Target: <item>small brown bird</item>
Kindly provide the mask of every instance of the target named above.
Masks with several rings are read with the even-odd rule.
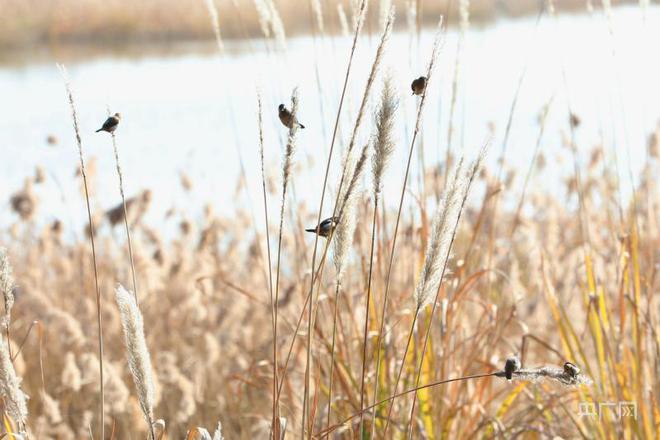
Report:
[[[279,118],[284,126],[290,129],[292,128],[294,122],[294,118],[291,112],[286,108],[284,104],[280,104],[278,108],[279,112]],[[295,122],[299,128],[303,129],[306,127],[302,124],[295,117]]]
[[[316,228],[312,228],[306,229],[307,232],[316,233],[322,237],[327,237],[333,232],[339,221],[339,217],[331,217],[322,221]]]
[[[420,96],[424,93],[426,87],[427,79],[425,76],[420,76],[420,77],[414,80],[411,85],[412,93],[413,95],[417,95]]]
[[[114,133],[115,129],[116,130],[121,119],[121,114],[119,113],[115,113],[115,114],[107,118],[100,129],[96,130],[97,133],[101,131],[105,131],[109,133]]]
[[[505,377],[509,380],[511,380],[514,372],[519,370],[521,368],[521,364],[520,361],[517,357],[513,356],[506,359],[504,370],[505,373]]]
[[[581,122],[581,119],[576,114],[572,113],[571,112],[569,118],[570,126],[574,129],[580,126]]]
[[[572,378],[576,378],[579,374],[580,373],[580,369],[575,365],[569,362],[566,362],[563,367],[564,369],[564,373],[570,377]]]

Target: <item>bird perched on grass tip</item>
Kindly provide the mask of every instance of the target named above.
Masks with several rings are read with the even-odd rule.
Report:
[[[338,217],[331,217],[322,221],[316,228],[310,228],[305,230],[308,232],[315,233],[322,237],[327,237],[333,232],[336,227],[338,223],[339,219]]]
[[[521,364],[519,359],[514,356],[510,356],[512,357],[507,358],[505,364],[504,370],[505,374],[505,377],[509,380],[511,380],[514,372],[519,370],[521,368]]]
[[[280,104],[278,108],[279,112],[279,118],[283,125],[288,128],[291,129],[294,123],[298,125],[299,128],[303,129],[306,127],[298,121],[286,107],[284,104]]]
[[[101,131],[105,131],[109,133],[114,133],[115,129],[116,130],[121,119],[121,114],[119,113],[115,113],[115,114],[107,118],[100,129],[96,130],[97,133]]]
[[[563,367],[565,375],[566,373],[570,378],[575,378],[579,375],[580,371],[580,370],[576,365],[569,362],[566,362]]]
[[[413,81],[411,85],[412,93],[414,95],[416,95],[421,96],[424,92],[426,87],[427,79],[425,76],[420,76],[420,77],[414,80]]]

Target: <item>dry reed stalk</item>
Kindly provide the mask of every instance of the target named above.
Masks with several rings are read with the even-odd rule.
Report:
[[[97,329],[98,327],[98,351],[99,373],[100,410],[101,438],[105,438],[105,414],[103,352],[103,337],[101,307],[101,294],[98,276],[98,269],[94,236],[95,236],[89,196],[89,191],[81,138],[77,113],[69,78],[66,69],[63,65],[57,64],[64,81],[72,116],[73,125],[79,154],[80,170],[83,179],[83,183],[89,227],[89,236],[92,254],[96,295]]]
[[[405,172],[397,211],[397,215],[388,264],[387,269],[383,302],[380,319],[380,325],[375,349],[377,353],[375,382],[374,389],[374,402],[376,398],[378,389],[378,381],[380,370],[381,347],[384,328],[385,316],[387,305],[388,296],[397,239],[401,216],[412,159],[417,136],[421,128],[422,116],[426,101],[427,93],[433,77],[434,67],[437,60],[441,44],[443,32],[443,21],[441,16],[438,24],[433,46],[431,57],[427,69],[427,84],[419,102],[415,126],[409,149]],[[372,425],[371,429],[372,439],[375,428],[375,420],[372,419]]]
[[[316,224],[320,224],[329,174],[330,166],[336,140],[340,118],[343,107],[354,55],[358,39],[364,19],[364,14],[366,6],[366,0],[362,0],[360,12],[360,18],[355,28],[355,32],[348,62],[338,109],[333,131],[325,172]],[[313,316],[312,306],[313,302],[311,299],[308,304],[308,329],[307,342],[308,348],[305,372],[305,386],[302,409],[301,438],[305,438],[305,421],[307,417],[307,404],[309,396],[310,379],[311,345],[311,324]],[[314,288],[314,279],[316,264],[316,258],[318,247],[318,235],[315,234],[315,238],[311,264],[312,278],[308,295],[311,298]],[[297,336],[294,334],[293,339]],[[311,437],[311,429],[309,434]]]
[[[285,213],[286,199],[293,163],[293,156],[295,148],[297,132],[299,128],[299,124],[291,124],[288,134],[288,138],[282,165],[282,193],[279,223],[277,259],[276,264],[275,293],[273,304],[274,313],[273,311],[274,320],[273,327],[274,349],[273,357],[274,359],[275,381],[277,381],[277,350],[278,316],[279,286],[281,263],[281,256],[283,233],[283,226]],[[297,89],[294,89],[291,97],[291,109],[292,121],[296,120],[298,104]],[[279,423],[279,415],[274,413],[272,423],[272,430],[274,438],[279,438],[280,434]],[[276,399],[274,411],[276,411],[278,404],[278,399]]]
[[[547,379],[565,386],[574,387],[579,387],[583,385],[588,385],[592,383],[591,379],[579,371],[569,371],[565,366],[563,369],[552,366],[547,366],[531,369],[518,369],[512,373],[512,380],[522,380],[536,382],[541,382]],[[506,372],[503,370],[495,372],[477,374],[441,380],[423,385],[418,385],[410,389],[388,397],[373,404],[347,417],[340,422],[316,434],[317,437],[329,435],[333,431],[339,428],[355,418],[361,416],[365,412],[373,409],[383,404],[412,393],[450,383],[464,381],[493,377],[506,378]]]
[[[152,373],[151,361],[144,334],[143,318],[134,295],[129,292],[119,283],[116,288],[116,300],[120,314],[129,367],[137,392],[139,404],[149,428],[150,438],[155,440],[154,429],[154,413],[155,391]]]
[[[394,10],[391,9],[387,24],[384,29],[381,38],[371,69],[363,95],[361,105],[359,109],[346,155],[346,166],[343,167],[333,210],[333,217],[338,216],[341,222],[343,214],[350,192],[343,189],[345,179],[352,167],[348,166],[361,124],[369,98],[372,87],[378,72],[381,61],[393,26],[394,18]],[[308,360],[311,359],[311,329],[314,323],[313,314],[314,305],[317,301],[313,300],[309,302],[310,319],[308,322]],[[364,20],[366,4],[363,1],[359,16],[356,16],[356,35]],[[365,145],[360,158],[356,164],[363,168],[366,159],[367,145]],[[353,177],[349,185],[354,186],[359,173],[354,172]],[[313,297],[314,283],[314,274],[313,274],[310,293]],[[322,268],[320,268],[316,280],[321,279]],[[317,247],[315,242],[314,256],[315,256]],[[324,191],[322,195],[324,195],[326,186],[324,181]],[[338,287],[335,296],[338,297]],[[320,223],[320,214],[317,219]],[[329,249],[326,245],[325,252]],[[315,267],[313,257],[313,268]],[[323,196],[322,198],[321,207],[323,203]],[[311,436],[311,428],[309,431]]]
[[[272,330],[274,335],[276,334],[275,327],[275,306],[273,294],[272,269],[272,262],[270,246],[270,238],[266,183],[266,178],[264,160],[264,142],[263,119],[263,109],[261,95],[259,91],[257,92],[258,114],[259,138],[259,151],[261,171],[264,215],[265,220],[268,272],[268,284],[271,310]],[[278,402],[278,370],[277,340],[273,337],[273,419],[277,416],[278,412],[277,408]]]
[[[119,181],[119,188],[122,201],[123,216],[126,235],[127,237],[127,244],[132,277],[133,293],[135,296],[135,300],[139,305],[137,283],[131,235],[128,220],[128,215],[123,180],[123,175],[121,167],[115,133],[113,131],[111,135],[114,155],[116,168]],[[110,115],[110,111],[108,108],[108,116]]]
[[[2,326],[4,326],[7,339],[7,344],[10,357],[11,357],[10,328],[11,318],[11,311],[15,301],[14,292],[15,284],[13,276],[13,272],[6,249],[0,246],[0,292],[2,293],[4,302],[4,316],[2,322]]]
[[[339,296],[341,290],[343,274],[345,269],[346,258],[353,241],[357,220],[356,205],[359,194],[357,184],[364,171],[369,144],[367,143],[363,148],[355,166],[350,165],[350,157],[346,157],[345,169],[354,169],[351,179],[342,198],[342,206],[338,216],[339,221],[332,235],[332,242],[334,246],[333,259],[336,270],[336,279],[334,301],[334,309],[332,331],[332,338],[330,354],[330,366],[328,392],[327,426],[330,425],[332,402],[332,395],[334,374],[336,333],[337,327]]]
[[[454,231],[460,216],[461,204],[467,183],[467,178],[463,173],[463,159],[461,159],[456,166],[449,179],[444,196],[438,207],[432,228],[431,236],[426,249],[424,266],[413,295],[414,307],[414,312],[399,370],[394,383],[393,393],[396,394],[417,322],[417,318],[422,309],[432,302],[432,293],[438,291],[450,254]],[[393,401],[391,401],[386,419],[383,436],[386,436],[393,408]]]
[[[363,338],[362,363],[360,385],[360,410],[364,409],[365,389],[365,381],[367,353],[369,320],[371,301],[371,291],[373,271],[374,250],[376,237],[376,222],[383,177],[385,171],[395,147],[394,138],[394,119],[398,103],[395,94],[392,76],[388,75],[385,79],[382,93],[380,106],[375,116],[375,133],[372,140],[374,152],[372,158],[372,180],[373,184],[372,193],[374,204],[371,233],[366,305]],[[358,431],[359,435],[363,436],[363,416],[361,413]]]

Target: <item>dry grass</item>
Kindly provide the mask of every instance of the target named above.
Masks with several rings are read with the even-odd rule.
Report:
[[[286,194],[296,180],[294,160],[297,125],[290,130],[277,188],[265,183],[275,179],[261,167],[264,208],[270,198],[281,202],[276,221],[256,233],[251,213],[239,210],[228,217],[214,215],[210,207],[200,220],[182,219],[179,233],[166,239],[143,219],[151,197],[132,197],[112,215],[94,211],[93,166],[78,176],[86,181],[80,203],[88,203],[90,225],[82,241],[65,238],[63,222],[38,230],[39,205],[32,188],[52,183],[37,172],[10,198],[15,223],[0,235],[0,284],[5,310],[0,347],[0,390],[7,431],[25,431],[30,438],[85,439],[102,423],[108,438],[206,439],[265,438],[281,430],[287,437],[378,438],[472,438],[515,437],[652,438],[658,434],[660,378],[659,307],[660,189],[658,185],[660,129],[651,135],[645,167],[639,173],[633,199],[621,200],[618,179],[603,158],[602,145],[589,152],[575,142],[578,125],[567,113],[563,126],[547,126],[547,106],[540,125],[537,146],[523,182],[500,182],[502,171],[468,165],[471,156],[482,156],[477,145],[466,151],[453,176],[437,176],[437,164],[430,167],[420,189],[388,187],[381,176],[393,147],[412,157],[418,131],[423,128],[424,93],[408,126],[415,129],[406,145],[393,136],[392,128],[403,116],[396,106],[397,96],[409,96],[409,88],[387,82],[376,117],[368,117],[369,88],[352,131],[374,132],[373,142],[347,158],[334,190],[336,204],[323,210],[295,204]],[[561,199],[534,181],[544,131],[573,132],[562,153],[574,160],[574,175]],[[637,418],[579,417],[579,402],[636,402]],[[348,223],[326,242],[304,233],[298,225],[316,223],[325,211],[340,213],[340,220]],[[374,178],[368,194],[360,191],[370,146],[375,147]],[[255,118],[261,155],[273,142],[263,137],[263,113],[259,96],[259,113]],[[130,226],[131,251],[109,231],[123,219],[125,230]],[[505,379],[504,362],[512,353],[520,358],[522,366]],[[437,42],[427,73],[432,86],[432,63],[445,61]],[[140,285],[139,308],[135,297],[116,283]],[[435,195],[446,180],[446,196],[439,209]],[[402,201],[396,208],[383,203],[384,194]],[[384,82],[375,67],[368,85]],[[415,198],[415,212],[409,212],[403,197]],[[200,0],[206,28],[212,28],[206,7]],[[323,270],[328,251],[337,265]],[[223,3],[217,4],[223,38]],[[103,329],[103,352],[94,332]],[[71,168],[84,157],[71,154]],[[99,389],[106,404],[99,408]],[[94,228],[104,221],[110,228]],[[403,174],[403,166],[390,171]]]

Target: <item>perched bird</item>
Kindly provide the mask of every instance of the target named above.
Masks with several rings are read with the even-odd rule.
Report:
[[[426,87],[427,79],[425,76],[420,76],[420,77],[414,80],[411,85],[412,93],[413,95],[417,95],[420,96],[424,93]]]
[[[288,128],[291,129],[294,123],[295,122],[299,128],[303,129],[306,127],[302,124],[295,117],[295,121],[293,116],[291,112],[286,108],[284,104],[280,104],[278,108],[279,112],[279,118],[283,125]]]
[[[105,131],[109,133],[114,133],[121,119],[121,114],[119,113],[115,113],[115,114],[107,118],[100,129],[96,130],[97,133],[101,131]]]
[[[322,221],[316,228],[310,228],[305,230],[308,232],[317,233],[319,236],[326,237],[331,234],[334,230],[338,223],[339,219],[338,217],[331,217]]]
[[[570,377],[572,378],[576,378],[579,374],[580,373],[580,369],[575,365],[569,362],[566,362],[563,367],[564,369],[564,373]]]
[[[509,380],[511,380],[514,372],[519,370],[521,368],[521,364],[520,361],[517,357],[513,356],[506,359],[504,370],[505,373],[505,377]]]
[[[573,129],[577,128],[581,124],[581,120],[580,117],[573,113],[570,113],[569,119],[570,125]]]

